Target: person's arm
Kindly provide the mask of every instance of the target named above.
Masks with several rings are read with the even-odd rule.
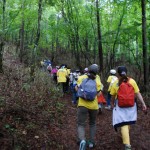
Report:
[[[102,93],[101,89],[99,92],[98,90],[97,96],[100,96]]]
[[[76,85],[75,88],[76,91],[78,91],[78,85]]]
[[[136,96],[140,101],[142,103],[143,111],[146,111],[147,109],[146,105],[140,92],[136,93]]]
[[[114,108],[115,106],[115,100],[117,97],[118,85],[116,80],[112,85],[110,90],[111,98],[111,107]]]

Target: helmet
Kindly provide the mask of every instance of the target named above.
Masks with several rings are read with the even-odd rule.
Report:
[[[91,64],[93,65],[89,66],[89,73],[92,73],[96,75],[97,74],[99,70],[99,66],[96,64]]]
[[[111,69],[110,72],[111,74],[115,75],[116,74],[116,70],[115,69]]]

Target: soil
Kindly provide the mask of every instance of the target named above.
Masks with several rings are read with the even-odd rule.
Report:
[[[26,112],[24,112],[25,117],[27,115],[29,116],[24,121],[22,117],[22,122],[17,126],[12,116],[13,116],[11,111],[1,117],[1,120],[4,120],[4,116],[8,118],[4,121],[6,122],[2,121],[0,125],[1,126],[0,135],[0,149],[3,150],[76,150],[80,148],[77,144],[77,126],[76,122],[77,116],[77,107],[71,103],[71,94],[66,94],[65,96],[59,99],[59,101],[64,103],[65,110],[63,112],[59,117],[57,115],[55,118],[56,122],[52,125],[39,116],[39,114],[33,118]],[[97,126],[96,141],[96,145],[95,150],[122,150],[124,149],[119,129],[117,133],[112,126],[112,111],[106,110],[104,108],[102,113],[97,115]],[[146,116],[140,109],[138,112],[138,120],[136,124],[131,126],[130,135],[132,147],[132,150],[149,150],[150,142],[150,124],[149,111]],[[32,118],[32,122],[38,122],[36,125],[41,124],[35,128],[30,127],[26,128],[32,123],[30,118]],[[12,129],[16,128],[18,133],[11,131],[8,132],[9,127],[12,131]],[[86,130],[87,136],[86,134],[88,140],[88,124],[87,122]],[[21,136],[17,135],[21,129]],[[19,115],[16,110],[15,116]],[[11,128],[7,125],[11,123]],[[48,138],[51,143],[48,143]],[[23,144],[23,140],[25,143],[26,145]],[[20,139],[20,144],[19,142]]]
[[[117,132],[114,129],[112,125],[112,111],[107,110],[103,108],[102,114],[98,114],[97,119],[97,126],[96,141],[96,145],[95,150],[120,150],[124,149],[119,128]],[[130,135],[132,147],[132,150],[148,150],[150,145],[150,128],[149,130],[150,124],[150,119],[148,113],[146,116],[140,109],[138,112],[138,120],[136,124],[131,126]],[[66,111],[65,115],[67,118],[67,123],[65,123],[69,125],[62,127],[61,133],[62,137],[62,138],[66,145],[65,149],[67,150],[72,149],[72,150],[76,150],[78,149],[78,145],[76,143],[77,137],[76,120],[76,116],[77,108],[71,104],[71,100],[67,95],[63,100],[67,101],[66,102]],[[88,139],[88,122],[87,124],[86,130],[87,136]]]

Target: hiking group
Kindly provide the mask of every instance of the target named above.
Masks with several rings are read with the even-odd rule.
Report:
[[[103,93],[103,89],[104,87],[98,74],[99,72],[99,67],[97,64],[93,64],[88,67],[84,69],[83,74],[78,70],[72,71],[64,64],[59,67],[56,66],[55,71],[51,71],[55,68],[51,68],[50,72],[54,78],[55,73],[55,82],[59,85],[61,85],[62,91],[64,93],[68,92],[69,88],[72,93],[72,103],[77,105],[77,142],[79,145],[79,150],[85,150],[86,147],[93,148],[96,146],[95,138],[96,130],[96,122],[97,114],[101,112],[105,102],[107,106],[106,105],[105,109],[112,110],[112,123],[115,130],[117,131],[117,128],[120,127],[121,131],[122,141],[124,145],[124,150],[131,150],[130,135],[129,136],[130,125],[135,124],[137,119],[137,99],[142,103],[143,111],[146,112],[147,108],[141,94],[138,86],[136,82],[133,78],[128,77],[127,72],[127,68],[124,66],[118,66],[117,69],[110,69],[110,75],[107,80],[108,86],[108,90],[106,102]],[[86,138],[85,129],[86,124],[88,119],[89,121],[89,139]]]

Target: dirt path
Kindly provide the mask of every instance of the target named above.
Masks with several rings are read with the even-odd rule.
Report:
[[[34,119],[33,118],[34,123],[30,128],[32,127],[32,131],[28,133],[24,132],[24,127],[29,126],[29,121],[33,121],[28,117],[29,114],[24,113],[24,116],[27,120],[20,124],[19,128],[21,132],[20,137],[23,138],[22,141],[28,142],[28,144],[33,145],[33,147],[25,148],[24,150],[59,150],[55,147],[51,148],[45,144],[43,147],[41,143],[45,142],[43,138],[50,139],[52,135],[56,135],[56,144],[60,144],[62,147],[58,148],[61,150],[78,150],[79,146],[76,144],[77,136],[77,126],[76,122],[77,110],[76,106],[72,105],[71,100],[71,96],[72,95],[68,94],[59,100],[65,103],[65,108],[64,112],[61,116],[63,121],[58,127],[54,127],[53,131],[52,127],[48,128],[49,122],[45,122],[40,123],[37,117],[38,116],[33,115]],[[103,113],[97,116],[97,125],[96,142],[96,146],[95,150],[123,150],[122,140],[121,139],[120,132],[115,132],[111,124],[112,120],[112,111],[103,110]],[[149,150],[150,142],[150,122],[149,111],[146,116],[142,111],[138,111],[138,120],[136,124],[131,127],[131,140],[132,150]],[[9,122],[0,122],[0,149],[5,147],[6,148],[1,150],[22,150],[24,148],[13,149],[11,147],[16,145],[12,139],[15,139],[15,143],[20,143],[21,139],[19,139],[15,136],[10,135],[6,128],[4,130],[4,126],[8,128],[8,124],[13,122],[11,117],[5,118],[2,114],[0,120],[5,120]],[[23,66],[16,60],[12,59],[11,54],[8,53],[5,57],[5,65],[11,68],[19,68]],[[6,91],[3,96],[1,96],[2,92],[0,88],[0,100],[2,103],[5,95],[7,99]],[[37,132],[42,137],[41,139],[36,136]],[[25,142],[21,142],[22,146],[26,147]],[[37,128],[33,129],[34,124],[39,126]],[[5,81],[0,76],[0,81]],[[41,111],[35,115],[40,115]],[[45,129],[42,128],[44,123]],[[88,132],[88,125],[86,129]],[[42,119],[45,120],[44,116]],[[56,120],[60,118],[55,118]],[[35,123],[39,122],[38,124]],[[54,143],[51,144],[55,145]],[[32,113],[31,116],[32,118]],[[1,134],[2,131],[2,136]]]
[[[104,109],[102,114],[98,115],[97,120],[97,127],[96,142],[96,146],[95,150],[120,150],[124,149],[121,138],[120,133],[120,131],[116,132],[115,131],[112,126],[111,121],[112,123],[112,111],[109,111]],[[142,111],[138,111],[138,120],[136,124],[131,126],[130,134],[132,147],[132,150],[149,150],[150,142],[150,119],[148,113],[146,116]],[[62,125],[61,136],[62,134],[62,139],[64,142],[65,149],[68,150],[73,149],[71,150],[76,150],[80,147],[76,144],[76,133],[77,135],[76,126],[76,116],[77,110],[76,106],[72,105],[71,101],[70,96],[65,96],[62,100],[66,102],[66,110],[65,115],[67,122],[66,122]],[[88,134],[88,125],[86,129],[87,131]]]

